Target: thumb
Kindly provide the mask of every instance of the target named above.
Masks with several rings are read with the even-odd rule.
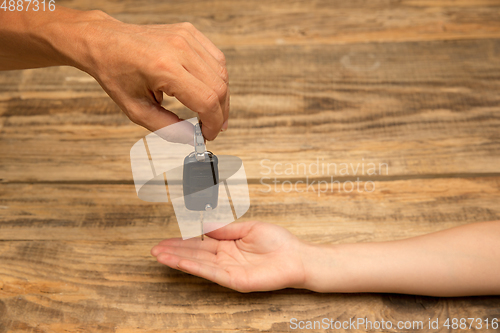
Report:
[[[193,145],[194,126],[188,122],[183,122],[181,126],[175,126],[168,128],[168,126],[178,123],[182,121],[176,114],[164,108],[158,103],[152,103],[149,101],[145,101],[141,102],[136,102],[134,108],[133,117],[129,116],[133,122],[140,125],[170,142],[188,144]]]
[[[223,227],[210,232],[205,235],[215,239],[220,240],[235,240],[243,238],[248,235],[253,226],[257,224],[257,221],[246,221],[248,222],[231,223]]]

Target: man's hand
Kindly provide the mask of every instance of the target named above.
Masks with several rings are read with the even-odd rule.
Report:
[[[109,95],[121,108],[132,121],[154,131],[178,121],[178,117],[161,106],[163,92],[169,96],[173,96],[190,109],[198,113],[203,124],[202,130],[206,139],[213,140],[227,123],[229,110],[229,100],[228,77],[223,53],[207,38],[190,23],[144,26],[125,24],[109,17],[86,27],[85,33],[93,36],[88,46],[92,66],[84,65],[84,69],[95,78]]]
[[[242,292],[275,290],[290,287],[301,288],[305,281],[304,258],[304,252],[301,251],[306,245],[284,228],[271,224],[259,222],[245,222],[230,224],[207,234],[207,238],[203,241],[193,238],[185,241],[179,238],[168,239],[161,242],[150,251],[157,258],[158,262],[179,270],[208,279],[219,284]]]
[[[53,12],[0,12],[0,70],[18,69],[64,65],[74,66],[92,75],[132,121],[154,131],[180,120],[177,116],[161,106],[163,93],[176,98],[190,109],[198,113],[203,124],[203,133],[206,139],[213,140],[222,129],[226,129],[228,124],[229,102],[228,76],[223,53],[206,37],[189,23],[166,25],[135,25],[123,23],[100,11],[83,12],[58,6]]]

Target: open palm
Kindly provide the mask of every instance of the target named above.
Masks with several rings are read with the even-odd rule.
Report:
[[[267,223],[257,222],[245,222],[241,223],[232,223],[224,227],[208,233],[206,240],[194,239],[183,240],[179,238],[165,239],[150,251],[159,262],[176,269],[205,278],[226,287],[243,292],[275,290],[290,287],[298,287],[303,283],[305,276],[303,261],[300,249],[304,243],[282,227]]]

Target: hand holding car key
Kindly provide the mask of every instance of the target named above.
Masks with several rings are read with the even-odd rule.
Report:
[[[205,141],[201,129],[201,123],[196,123],[194,129],[194,145],[195,151],[186,156],[184,160],[183,175],[183,186],[184,202],[187,209],[194,211],[200,211],[201,235],[201,239],[204,240],[203,219],[203,215],[205,211],[210,211],[216,208],[218,203],[219,180],[218,163],[218,157],[211,152],[206,150]]]

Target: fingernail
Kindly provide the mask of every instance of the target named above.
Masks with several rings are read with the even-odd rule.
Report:
[[[223,123],[222,127],[221,132],[223,132],[227,130],[228,126],[228,120],[227,120]]]

